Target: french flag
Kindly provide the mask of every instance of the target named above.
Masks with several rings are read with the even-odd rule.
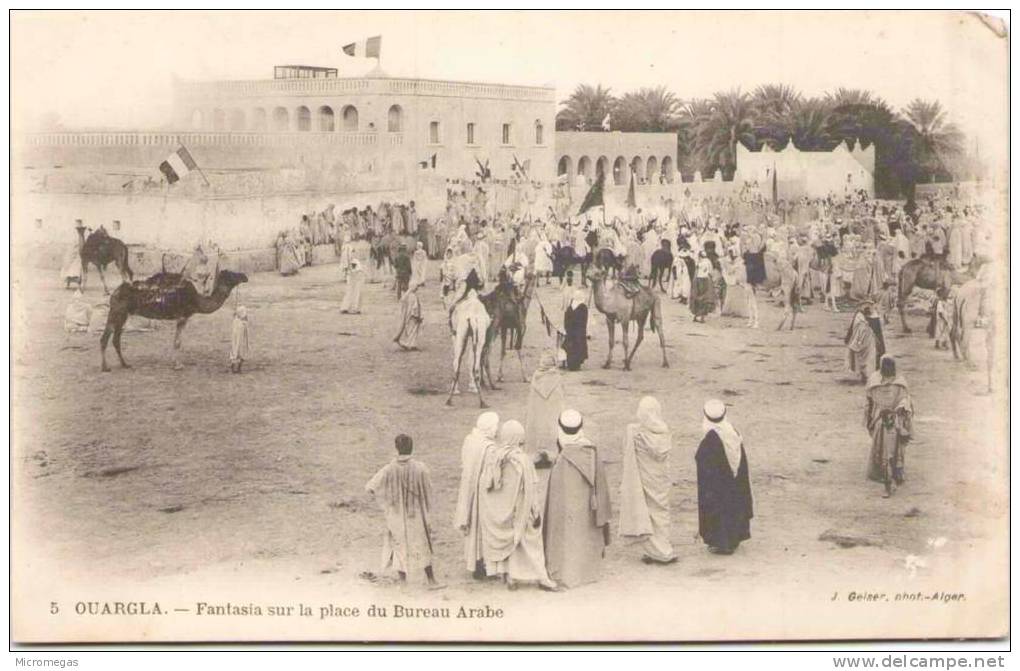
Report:
[[[165,160],[159,165],[159,169],[166,179],[168,184],[172,185],[184,177],[191,171],[197,168],[196,163],[188,150],[182,145]]]
[[[375,36],[363,40],[345,45],[342,48],[344,53],[349,56],[380,59],[381,49],[381,36]]]

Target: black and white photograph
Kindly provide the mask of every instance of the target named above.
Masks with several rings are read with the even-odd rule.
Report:
[[[32,11],[10,12],[10,369],[11,641],[21,644],[372,642],[539,644],[1001,639],[1009,635],[1009,22],[975,11],[592,11],[570,11]]]

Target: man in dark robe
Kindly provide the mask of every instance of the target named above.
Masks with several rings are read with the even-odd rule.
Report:
[[[696,454],[699,521],[699,534],[712,553],[731,555],[741,542],[750,538],[750,521],[754,515],[746,457],[741,436],[727,420],[725,406],[721,401],[713,399],[705,402],[702,426],[705,432]]]
[[[875,368],[877,369],[880,362],[886,351],[884,341],[882,321],[881,317],[877,315],[871,305],[866,305],[863,310],[864,315],[868,323],[875,335]]]
[[[586,304],[586,294],[584,290],[578,289],[564,312],[564,329],[566,333],[563,345],[566,355],[566,361],[567,369],[571,371],[577,371],[588,356],[587,334],[588,308]]]
[[[408,289],[410,279],[412,272],[411,262],[407,252],[406,245],[400,243],[397,254],[393,261],[393,265],[396,277],[396,289],[398,301],[402,297],[403,293]]]

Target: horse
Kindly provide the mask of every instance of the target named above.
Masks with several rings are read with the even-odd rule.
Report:
[[[649,288],[658,287],[661,291],[665,293],[667,288],[662,283],[672,279],[674,257],[671,251],[671,246],[669,241],[663,241],[659,249],[655,250],[651,256],[651,270],[648,284]]]
[[[572,269],[580,265],[581,271],[582,286],[587,286],[587,280],[588,268],[592,261],[592,255],[589,253],[582,256],[576,254],[573,246],[565,243],[558,243],[554,246],[553,261],[553,275],[560,279],[561,285],[567,271]]]
[[[609,248],[601,248],[594,254],[593,261],[595,267],[605,269],[611,272],[611,276],[615,278],[623,269],[625,255],[619,255]]]

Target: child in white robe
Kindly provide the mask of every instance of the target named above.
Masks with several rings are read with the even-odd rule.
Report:
[[[240,373],[243,362],[250,357],[249,332],[248,328],[247,311],[245,306],[238,306],[235,312],[232,326],[230,362],[231,372],[236,373]]]

